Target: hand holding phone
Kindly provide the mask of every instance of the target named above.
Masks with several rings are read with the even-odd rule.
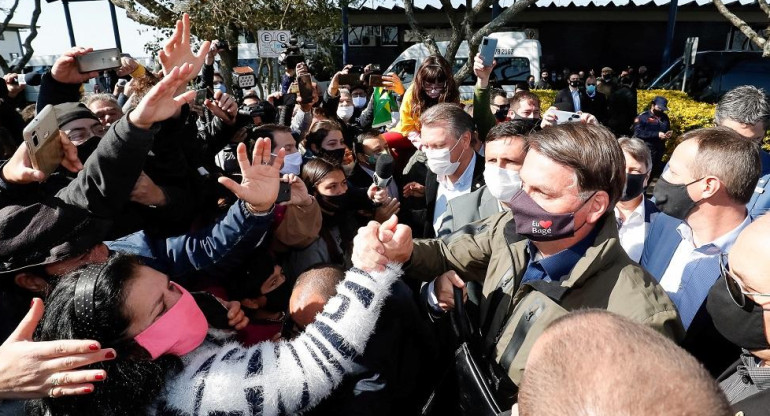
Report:
[[[557,117],[556,124],[562,124],[574,122],[580,122],[581,118],[580,119],[580,114],[572,112],[557,110],[553,110],[552,113]]]
[[[496,47],[497,43],[497,39],[495,38],[484,37],[482,40],[479,53],[485,67],[489,67],[493,64]]]
[[[369,86],[372,87],[382,87],[384,86],[383,82],[383,78],[381,75],[373,74],[369,76]]]
[[[191,294],[205,316],[208,322],[210,327],[221,329],[231,329],[227,315],[229,311],[215,296],[207,292],[192,292]]]
[[[33,168],[38,170],[44,173],[46,177],[58,169],[62,162],[63,158],[63,149],[54,108],[50,103],[24,128],[23,135]]]
[[[76,57],[79,73],[87,73],[95,71],[101,71],[119,68],[121,65],[121,51],[115,47],[110,49],[96,50],[86,54]]]

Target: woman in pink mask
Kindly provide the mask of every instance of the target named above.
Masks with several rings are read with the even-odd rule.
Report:
[[[49,398],[28,402],[27,414],[40,415],[236,414],[296,414],[315,405],[338,385],[347,371],[352,368],[352,358],[363,351],[391,285],[400,276],[400,266],[393,264],[383,272],[369,275],[356,269],[349,271],[337,290],[337,294],[304,333],[290,341],[266,342],[247,348],[235,341],[233,331],[210,328],[213,317],[204,315],[193,296],[162,273],[143,265],[136,257],[116,254],[107,263],[88,265],[62,278],[48,297],[46,310],[36,334],[36,340],[74,339],[92,339],[115,349],[116,357],[112,360],[90,366],[105,380],[101,384],[89,386],[91,394],[59,397],[55,386]],[[70,376],[63,373],[51,376],[63,380]]]

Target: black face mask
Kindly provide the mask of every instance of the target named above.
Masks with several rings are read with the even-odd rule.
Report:
[[[652,110],[652,113],[656,116],[660,117],[664,115],[665,113],[663,111],[657,110]]]
[[[709,292],[706,303],[707,309],[718,332],[733,344],[748,350],[759,350],[770,349],[765,330],[764,312],[763,308],[748,298],[744,307],[739,307],[732,298],[725,284],[724,277],[720,277],[712,287]]]
[[[321,195],[320,193],[316,195],[316,197],[321,207],[322,208],[333,215],[341,211],[347,211],[350,201],[347,191],[346,193],[338,195],[331,196]]]
[[[603,78],[606,82],[610,82],[612,79],[612,75],[604,75]]]
[[[701,178],[686,184],[673,184],[660,177],[654,188],[653,195],[655,199],[655,203],[660,211],[670,216],[681,220],[685,220],[691,211],[699,201],[695,201],[690,198],[687,189],[688,186],[704,178]]]
[[[495,118],[500,122],[504,121],[507,117],[507,115],[509,111],[510,106],[508,105],[502,105],[504,106],[499,106],[498,110],[494,113]]]
[[[644,190],[644,182],[648,174],[641,174],[627,173],[625,186],[623,194],[620,199],[622,201],[629,201],[635,198],[641,194]]]
[[[345,149],[340,149],[328,150],[321,148],[318,155],[330,161],[336,162],[341,164],[344,158],[345,153]]]
[[[85,164],[87,159],[97,148],[101,138],[95,135],[80,145],[76,147],[79,159],[81,163]]]
[[[580,86],[580,82],[579,80],[577,81],[571,81],[570,80],[569,85],[574,88],[578,88]]]

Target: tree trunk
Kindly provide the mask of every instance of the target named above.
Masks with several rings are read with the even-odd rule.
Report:
[[[19,3],[19,0],[15,0],[12,6],[9,10],[7,15],[5,19],[0,26],[0,34],[4,33],[5,30],[10,21],[13,17],[16,9]],[[9,73],[8,63],[4,59],[0,59],[0,69],[2,69],[3,73]]]
[[[414,14],[414,0],[404,0],[404,7],[406,16],[411,29],[417,32],[422,41],[426,45],[431,55],[441,55],[437,45],[432,36],[427,33],[427,32],[417,21]]]
[[[712,0],[718,10],[731,24],[737,28],[751,41],[756,45],[763,50],[763,57],[767,57],[770,56],[770,42],[768,42],[755,31],[744,21],[728,10],[727,8],[721,0]],[[764,11],[766,7],[762,7]]]
[[[34,54],[34,50],[32,47],[32,42],[36,37],[38,33],[37,28],[37,22],[41,12],[41,0],[34,0],[35,7],[31,18],[30,27],[30,32],[26,38],[23,45],[25,52],[17,64],[10,68],[10,72],[20,72],[31,58]]]

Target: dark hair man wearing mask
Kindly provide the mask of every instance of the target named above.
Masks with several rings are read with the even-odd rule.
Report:
[[[728,340],[741,348],[742,352],[738,360],[731,365],[718,379],[720,385],[733,407],[733,413],[740,412],[747,416],[765,414],[770,406],[770,396],[768,388],[770,380],[770,370],[767,365],[770,358],[770,287],[770,261],[768,261],[766,249],[770,243],[770,217],[763,216],[744,229],[736,240],[728,256],[722,256],[721,276],[712,288],[707,299],[707,307],[717,329]],[[733,356],[725,358],[737,358]]]
[[[663,164],[662,159],[665,152],[665,141],[672,137],[671,124],[667,113],[668,109],[668,100],[661,96],[656,96],[651,102],[648,110],[636,117],[634,124],[634,137],[644,140],[650,150],[652,158],[652,177],[655,178],[659,176],[663,169]]]
[[[713,375],[719,375],[730,363],[737,351],[716,332],[704,302],[710,290],[720,275],[719,259],[721,255],[730,252],[737,235],[752,221],[745,206],[751,196],[759,176],[759,150],[755,143],[745,140],[732,130],[724,127],[716,127],[688,132],[672,154],[668,167],[654,187],[655,202],[661,213],[652,224],[646,240],[640,264],[657,279],[676,305],[687,333],[682,346],[702,362]]]
[[[482,315],[476,324],[481,328],[485,347],[493,351],[495,359],[514,382],[519,382],[533,340],[537,338],[551,321],[575,309],[588,308],[606,309],[647,325],[673,338],[680,336],[682,331],[675,307],[652,277],[628,258],[618,240],[617,226],[612,209],[622,194],[625,178],[623,155],[615,137],[604,127],[579,124],[566,124],[547,128],[528,136],[528,151],[520,172],[523,188],[510,199],[511,211],[494,215],[448,238],[413,241],[407,228],[390,220],[378,228],[379,234],[363,228],[355,240],[353,257],[362,268],[380,269],[389,261],[380,252],[395,260],[409,260],[406,276],[429,281],[437,276],[428,307],[438,314],[454,307],[454,287],[463,288],[465,279],[483,283]],[[523,343],[519,341],[521,331],[527,331]]]
[[[588,99],[585,93],[581,89],[582,83],[577,73],[573,73],[569,75],[567,88],[560,90],[557,95],[554,101],[554,106],[563,111],[574,112],[588,112]]]

